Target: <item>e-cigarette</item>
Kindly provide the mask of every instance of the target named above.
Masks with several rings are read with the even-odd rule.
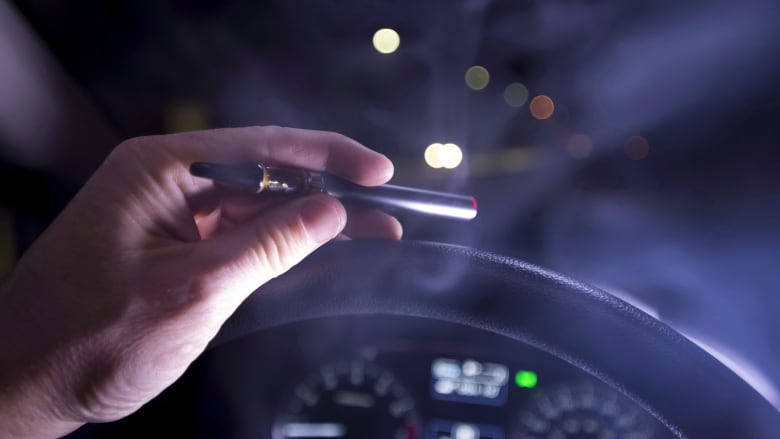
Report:
[[[392,211],[399,210],[434,216],[465,220],[471,220],[477,216],[477,203],[474,197],[443,192],[439,192],[388,184],[372,187],[358,185],[324,172],[288,167],[268,166],[256,163],[234,164],[223,164],[200,162],[191,163],[190,171],[193,175],[210,179],[225,185],[258,193],[277,193],[289,196],[300,196],[313,193],[325,193],[338,198],[344,202]]]

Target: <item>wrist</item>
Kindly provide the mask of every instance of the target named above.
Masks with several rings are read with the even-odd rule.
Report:
[[[14,289],[14,281],[9,276],[0,285],[0,437],[23,438],[53,438],[62,436],[78,428],[84,422],[68,419],[60,394],[62,386],[56,382],[49,367],[53,362],[36,348],[41,346],[41,341],[33,339],[39,334],[27,313],[28,309],[21,307],[18,299],[26,293]]]
[[[8,389],[4,388],[0,397],[0,437],[19,438],[57,438],[65,435],[79,428],[83,422],[65,420],[55,414],[56,410],[53,406],[57,403],[43,392],[22,393],[13,391],[6,393]]]

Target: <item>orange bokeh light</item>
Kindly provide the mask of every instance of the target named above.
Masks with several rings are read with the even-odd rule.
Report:
[[[549,97],[545,95],[538,95],[533,98],[530,103],[529,108],[532,116],[537,119],[542,120],[547,119],[551,117],[554,111],[555,106],[553,100]]]

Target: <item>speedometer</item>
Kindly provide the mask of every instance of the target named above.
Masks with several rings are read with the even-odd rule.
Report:
[[[287,404],[279,415],[273,429],[273,439],[294,438],[363,438],[416,439],[419,435],[419,425],[414,400],[390,372],[374,364],[359,360],[330,363],[320,368],[293,387]]]
[[[602,439],[645,439],[672,438],[671,433],[658,421],[640,407],[616,392],[591,382],[563,385],[550,390],[536,393],[533,398],[533,402],[519,413],[518,427],[512,439],[534,439],[538,438],[553,439],[585,438]]]

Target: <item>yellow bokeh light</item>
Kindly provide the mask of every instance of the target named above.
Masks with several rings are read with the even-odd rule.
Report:
[[[424,155],[425,160],[428,165],[433,168],[441,168],[442,164],[439,157],[439,150],[443,145],[440,143],[431,143],[426,149]]]
[[[201,130],[205,129],[209,127],[209,115],[206,107],[202,102],[194,101],[175,101],[169,103],[165,109],[164,120],[165,132],[172,133]]]
[[[385,54],[389,54],[395,52],[398,48],[400,44],[400,36],[395,30],[388,28],[383,28],[376,31],[373,37],[373,45],[378,52]]]
[[[465,76],[465,81],[468,87],[474,90],[481,90],[485,88],[488,84],[490,79],[490,75],[487,69],[481,66],[476,65],[471,67],[466,71]]]
[[[635,160],[642,160],[648,156],[650,147],[649,142],[645,138],[641,136],[636,135],[628,138],[624,145],[624,150],[626,154],[630,159]]]
[[[593,141],[587,134],[573,134],[568,141],[566,147],[568,154],[574,158],[580,159],[588,157],[593,152]]]
[[[449,169],[453,169],[460,165],[462,161],[463,156],[462,151],[459,146],[453,143],[444,143],[439,149],[440,160],[444,168]]]
[[[504,98],[507,104],[512,107],[520,107],[525,104],[528,98],[528,90],[523,84],[519,83],[513,83],[506,86],[504,94]]]
[[[461,148],[457,145],[453,143],[432,143],[425,149],[424,157],[427,164],[431,167],[436,169],[440,168],[453,169],[460,165],[463,158],[463,154]]]
[[[538,95],[532,99],[529,105],[530,112],[534,118],[541,120],[547,119],[551,117],[554,111],[555,106],[553,100],[549,97],[545,95]]]

